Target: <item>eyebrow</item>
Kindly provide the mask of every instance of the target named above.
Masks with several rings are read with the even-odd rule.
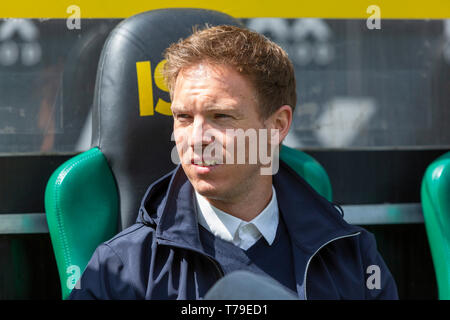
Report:
[[[231,113],[237,115],[242,115],[242,113],[238,110],[234,108],[232,108],[228,106],[218,107],[220,106],[210,106],[212,107],[207,107],[205,108],[205,112],[212,112],[223,113],[223,112],[227,113]]]
[[[172,111],[173,112],[184,112],[188,111],[183,107],[185,106],[176,106],[172,104],[170,108]]]
[[[228,106],[222,106],[212,105],[214,106],[209,106],[205,108],[204,112],[219,112],[217,113],[227,112],[235,114],[241,116],[243,115],[239,110],[232,108]],[[172,112],[177,113],[187,112],[187,109],[182,106],[176,106],[172,105],[171,108]]]

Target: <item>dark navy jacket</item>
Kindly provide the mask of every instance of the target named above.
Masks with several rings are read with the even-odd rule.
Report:
[[[221,267],[215,260],[204,252],[200,239],[193,188],[182,169],[179,165],[176,169],[152,184],[147,191],[142,203],[137,222],[97,248],[80,279],[79,288],[72,291],[69,299],[201,299],[212,285],[224,274]],[[397,299],[397,288],[389,270],[377,250],[374,236],[362,228],[346,223],[337,209],[317,193],[285,163],[280,161],[279,172],[273,176],[273,184],[276,190],[280,213],[285,221],[292,244],[292,255],[294,263],[297,292],[300,299]]]

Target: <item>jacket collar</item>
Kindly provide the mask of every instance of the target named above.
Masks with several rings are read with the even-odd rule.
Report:
[[[194,190],[180,164],[175,169],[153,183],[148,189],[141,203],[140,213],[136,222],[142,222],[155,228],[157,241],[161,243],[166,243],[193,250],[204,252],[200,241],[196,208],[194,197],[195,197]]]
[[[339,212],[333,205],[315,191],[292,169],[280,159],[280,165],[278,173],[274,175],[273,182],[277,195],[280,212],[285,222],[291,239],[296,246],[302,250],[304,254],[309,255],[313,254],[325,244],[333,239],[351,234],[361,230],[357,227],[350,225],[344,221]],[[194,190],[180,164],[174,170],[158,180],[149,187],[142,202],[140,211],[142,216],[138,221],[144,221],[155,226],[157,240],[197,251],[203,251],[199,235]]]

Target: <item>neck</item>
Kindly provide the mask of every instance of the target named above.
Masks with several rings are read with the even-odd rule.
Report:
[[[269,203],[272,197],[272,176],[265,176],[271,179],[266,179],[253,188],[230,199],[222,200],[206,198],[211,205],[231,215],[247,222],[255,218]]]

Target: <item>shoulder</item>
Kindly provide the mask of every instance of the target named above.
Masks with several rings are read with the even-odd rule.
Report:
[[[358,241],[360,253],[362,257],[370,260],[373,256],[375,256],[379,255],[376,238],[374,234],[361,227],[357,227],[359,230]]]
[[[101,244],[97,249],[102,252],[108,252],[115,255],[123,261],[128,261],[131,257],[135,256],[141,252],[150,252],[152,243],[154,242],[155,229],[147,226],[141,223],[136,223],[122,231],[109,240]]]
[[[367,263],[375,257],[379,255],[377,247],[377,242],[374,234],[362,227],[358,226],[351,225],[351,233],[345,236],[343,236],[328,245],[328,247],[341,248],[345,248],[348,253],[351,252],[353,257],[357,257],[358,260],[363,264]],[[342,222],[346,224],[346,222]]]
[[[322,283],[328,280],[322,276],[325,274],[332,278],[332,284],[325,286],[335,288],[336,296],[345,299],[398,299],[397,289],[395,281],[389,269],[377,248],[376,238],[372,233],[361,227],[355,226],[356,232],[338,239],[325,246],[315,257],[311,262],[311,278],[316,279],[315,283]],[[320,297],[326,293],[320,291],[311,279],[309,284],[312,296]]]
[[[134,274],[138,274],[147,267],[148,258],[152,253],[152,249],[155,237],[154,236],[155,230],[141,223],[137,223],[125,229],[109,240],[104,242],[97,247],[88,265],[98,270],[110,270],[114,273],[129,276]]]
[[[360,263],[364,275],[365,287],[365,299],[398,299],[397,285],[396,284],[393,276],[389,268],[378,249],[376,238],[374,234],[360,227],[360,233],[358,237],[358,244]]]
[[[154,230],[142,224],[137,223],[121,232],[111,239],[100,244],[94,252],[84,271],[77,287],[73,289],[69,299],[139,299],[144,296],[146,279],[141,278],[147,273],[143,272],[148,268],[146,255],[151,255],[151,245],[153,238]]]

